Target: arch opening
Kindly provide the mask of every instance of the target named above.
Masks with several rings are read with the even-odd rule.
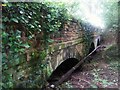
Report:
[[[97,42],[97,46],[101,45],[100,44],[100,40],[98,38]]]
[[[95,48],[95,46],[93,42],[92,41],[89,51],[90,54]]]
[[[63,75],[66,73],[68,72],[66,71],[68,71],[79,62],[79,60],[74,58],[69,58],[63,62],[54,70],[50,76],[47,81],[50,83],[54,83],[59,80],[62,76]]]

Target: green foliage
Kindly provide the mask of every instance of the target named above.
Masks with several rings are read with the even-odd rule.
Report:
[[[56,5],[55,3],[7,3],[7,6],[5,7],[3,7],[3,42],[3,46],[8,45],[11,49],[14,48],[16,49],[13,51],[17,52],[21,51],[24,49],[20,50],[22,46],[23,47],[28,48],[30,47],[29,42],[24,43],[22,39],[21,41],[21,37],[28,39],[24,41],[26,41],[36,39],[39,41],[38,39],[43,39],[44,41],[42,42],[46,43],[50,42],[49,38],[49,34],[55,31],[58,31],[62,26],[67,19],[68,19],[66,11],[64,4],[61,3]],[[25,35],[24,36],[20,34],[23,34],[23,31]],[[14,41],[15,43],[12,42]],[[9,42],[9,46],[8,44]]]
[[[112,2],[108,1],[110,2],[106,1],[102,1],[103,7],[102,7],[104,11],[104,13],[102,13],[104,19],[105,25],[106,23],[107,28],[111,28],[113,25],[114,24],[118,24],[118,5],[117,1],[110,1]]]
[[[24,62],[25,59],[28,61],[31,59],[36,61],[36,59],[37,59],[41,60],[40,71],[44,71],[45,66],[46,68],[45,62],[43,62],[46,56],[46,52],[44,51],[48,45],[48,44],[52,42],[49,35],[59,30],[63,27],[64,22],[69,19],[69,15],[68,17],[66,6],[62,3],[44,2],[37,3],[29,2],[30,3],[23,2],[25,3],[20,2],[16,2],[12,3],[8,2],[9,3],[4,3],[7,5],[3,7],[2,12],[2,30],[3,28],[2,35],[2,42],[3,48],[2,46],[3,60],[2,59],[3,66],[3,70],[9,69],[10,67],[11,66],[21,64],[19,63]],[[3,84],[4,88],[8,88],[13,87],[13,82],[11,78],[7,78],[8,75],[5,74],[5,77],[1,79],[3,79],[4,83],[9,83],[7,84]],[[24,59],[21,59],[21,56],[25,57],[24,58]],[[44,74],[44,76],[42,79],[44,78],[44,80],[46,76]],[[12,85],[11,83],[12,81]]]

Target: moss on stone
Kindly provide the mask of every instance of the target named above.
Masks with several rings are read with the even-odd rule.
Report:
[[[52,49],[49,45],[48,50],[49,53],[50,51],[51,53]]]
[[[54,45],[54,49],[55,51],[59,49],[59,45],[56,45],[55,47]]]
[[[54,52],[54,46],[51,46],[51,52]]]
[[[64,48],[66,46],[63,44],[61,44],[61,48]]]

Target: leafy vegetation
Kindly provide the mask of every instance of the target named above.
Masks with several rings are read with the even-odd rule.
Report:
[[[48,46],[48,45],[51,41],[50,39],[50,35],[55,32],[60,30],[63,26],[64,22],[69,19],[69,17],[67,13],[67,10],[64,4],[62,3],[45,2],[37,3],[32,3],[34,2],[29,3],[23,2],[25,3],[19,2],[20,3],[16,2],[12,3],[8,2],[7,4],[6,2],[4,7],[3,5],[2,14],[2,30],[3,28],[2,35],[2,45],[3,45],[2,49],[3,57],[2,61],[3,71],[3,75],[6,77],[3,77],[3,87],[6,88],[10,88],[14,86],[13,73],[9,74],[9,72],[4,71],[7,70],[12,67],[18,67],[15,65],[18,65],[24,62],[34,60],[31,62],[36,62],[36,60],[39,60],[39,64],[34,64],[37,65],[38,65],[39,70],[37,70],[40,74],[40,72],[44,72],[43,73],[39,75],[43,75],[41,79],[45,79],[47,77],[45,73],[46,69],[46,66],[44,60],[46,56],[46,50]],[[38,85],[40,88],[43,83],[42,81],[41,85]]]

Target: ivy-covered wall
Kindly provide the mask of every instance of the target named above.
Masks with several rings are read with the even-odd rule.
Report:
[[[50,45],[54,45],[55,43],[59,43],[75,39],[81,37],[81,33],[75,34],[79,36],[74,36],[75,32],[74,29],[79,31],[79,25],[78,27],[79,23],[77,20],[77,25],[76,25],[75,25],[74,21],[69,21],[72,20],[70,15],[68,15],[66,7],[63,3],[48,2],[34,3],[33,2],[29,3],[16,2],[12,3],[8,2],[10,3],[4,3],[4,5],[2,8],[2,82],[1,84],[3,88],[14,88],[18,87],[25,88],[41,88],[45,83],[46,85],[46,79],[52,71],[47,67],[48,63],[49,62],[45,61],[45,58],[52,48]],[[89,36],[82,36],[85,42],[86,48],[89,44],[89,40],[90,42]],[[74,38],[70,38],[70,37],[73,33]],[[61,47],[64,48],[64,44],[62,45],[61,43]],[[83,35],[87,35],[84,31]],[[83,30],[82,26],[80,30]],[[70,34],[65,33],[68,32],[68,30]],[[66,28],[69,27],[69,30]]]
[[[28,3],[16,2],[12,3],[8,2],[9,3],[3,3],[4,5],[2,8],[2,47],[2,73],[2,80],[3,82],[1,83],[3,88],[12,88],[18,86],[30,88],[28,87],[34,87],[41,88],[42,86],[45,82],[47,76],[46,63],[44,60],[46,56],[46,50],[51,42],[54,42],[50,39],[50,35],[56,31],[57,31],[63,28],[63,24],[69,19],[70,19],[64,4],[62,3],[45,2],[37,3],[30,2]],[[21,83],[24,85],[17,85]]]

